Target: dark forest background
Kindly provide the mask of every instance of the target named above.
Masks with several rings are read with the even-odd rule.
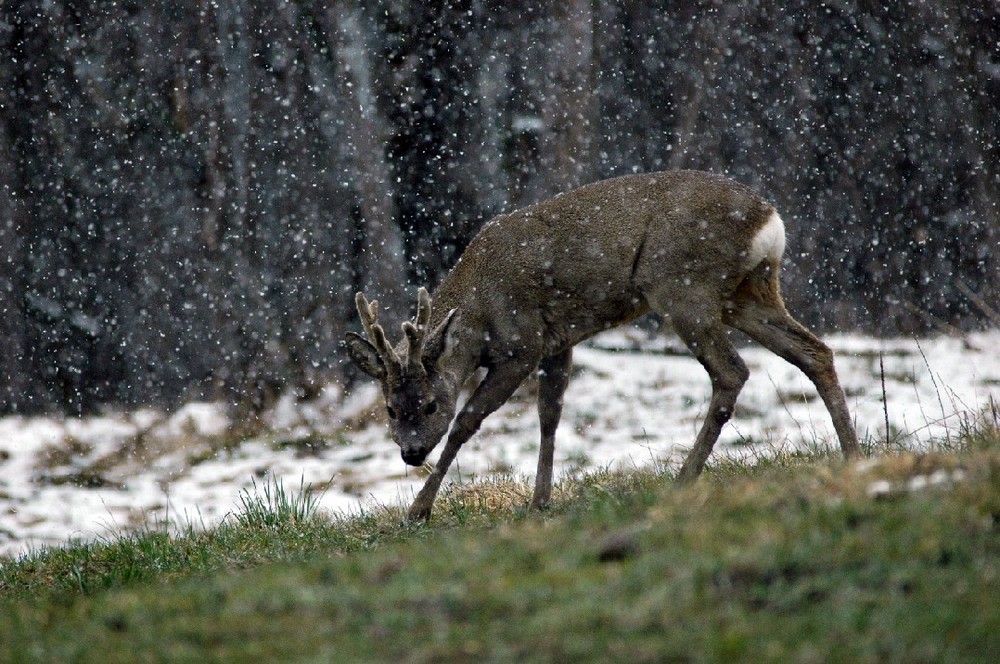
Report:
[[[818,329],[906,335],[985,325],[1000,307],[997,252],[1000,239],[1000,9],[994,0],[915,2],[675,2],[603,0],[531,3],[275,0],[86,1],[0,0],[0,386],[0,413],[52,411],[81,414],[106,404],[170,406],[188,398],[222,398],[245,410],[260,409],[278,390],[295,389],[306,395],[347,371],[338,341],[354,325],[353,294],[363,288],[400,316],[407,312],[417,285],[436,285],[480,225],[492,215],[592,180],[625,173],[684,167],[724,172],[767,193],[790,227],[784,281],[789,309]]]

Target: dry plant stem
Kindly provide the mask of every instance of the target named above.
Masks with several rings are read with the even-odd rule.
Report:
[[[914,336],[914,341],[923,360],[935,390],[935,394],[939,403],[942,417],[941,422],[946,421],[948,416],[945,409],[941,395],[941,391],[939,387],[933,371],[918,339]],[[946,442],[951,445],[950,431],[946,425],[945,432]]]
[[[886,444],[888,445],[890,441],[890,428],[887,401],[884,364],[884,356],[882,351],[880,349],[879,356],[880,375],[885,428]]]

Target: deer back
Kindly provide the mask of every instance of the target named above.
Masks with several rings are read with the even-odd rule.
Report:
[[[757,247],[753,242],[774,216],[774,209],[753,191],[727,178],[700,172],[680,171],[626,176],[598,182],[495,218],[485,225],[436,292],[435,299],[443,310],[459,308],[467,325],[473,325],[503,352],[514,351],[541,335],[544,355],[648,312],[646,294],[651,288],[704,289],[705,297],[724,298],[752,268],[765,258],[777,261],[783,247],[783,229],[777,224],[776,235]]]

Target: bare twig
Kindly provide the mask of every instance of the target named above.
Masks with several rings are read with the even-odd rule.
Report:
[[[960,337],[964,336],[963,331],[938,317],[931,314],[912,303],[905,300],[901,300],[897,302],[906,310],[919,316],[939,331],[944,334],[951,336]]]
[[[994,325],[1000,326],[1000,312],[993,308],[986,302],[984,298],[974,291],[961,279],[956,279],[956,286],[961,293],[977,306],[990,321]]]

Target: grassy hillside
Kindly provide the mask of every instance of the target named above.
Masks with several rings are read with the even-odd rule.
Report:
[[[243,508],[220,528],[173,538],[153,531],[101,543],[39,552],[0,568],[0,661],[416,661],[786,661],[915,662],[998,661],[1000,655],[1000,435],[995,417],[968,431],[956,449],[923,453],[884,453],[851,467],[830,458],[787,456],[756,466],[732,462],[714,466],[696,486],[676,488],[666,472],[600,473],[563,481],[551,511],[541,516],[524,511],[531,488],[510,479],[453,488],[439,498],[436,516],[428,526],[400,526],[401,511],[390,509],[332,521],[314,513],[307,494],[270,485],[245,495]]]

